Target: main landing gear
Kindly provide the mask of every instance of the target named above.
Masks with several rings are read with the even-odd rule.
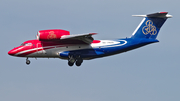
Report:
[[[74,63],[76,64],[76,66],[81,66],[82,63],[83,62],[83,59],[78,55],[78,56],[70,55],[68,56],[68,64],[69,66],[73,66],[74,65]],[[75,62],[76,62],[76,63]]]
[[[28,66],[30,63],[30,59],[29,61],[27,56],[26,63]]]

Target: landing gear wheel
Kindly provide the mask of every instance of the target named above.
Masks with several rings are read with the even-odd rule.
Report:
[[[30,60],[26,59],[26,64],[29,65],[30,64]]]
[[[81,65],[83,61],[83,59],[82,58],[78,58],[76,62],[76,66],[81,66]]]
[[[73,55],[69,55],[68,58],[68,64],[69,66],[73,66],[76,60],[74,56]]]
[[[83,60],[80,55],[71,54],[71,55],[70,54],[68,55],[68,64],[69,66],[73,66],[74,65],[74,63],[76,64],[76,66],[81,66],[82,63],[83,61]],[[76,63],[75,62],[76,62]]]
[[[81,66],[81,63],[80,62],[76,62],[76,66]]]
[[[68,64],[69,66],[73,66],[74,64],[75,63],[71,63],[69,60]]]

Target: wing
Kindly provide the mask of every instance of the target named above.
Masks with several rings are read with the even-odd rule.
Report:
[[[92,36],[93,35],[98,34],[96,33],[85,33],[87,34],[83,34],[71,35],[65,35],[61,36],[60,40],[76,40],[81,41],[85,43],[89,44],[94,40]]]

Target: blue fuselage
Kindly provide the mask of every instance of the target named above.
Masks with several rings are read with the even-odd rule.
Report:
[[[104,44],[97,46],[93,46],[92,44],[91,48],[85,49],[75,50],[69,51],[65,51],[60,53],[60,57],[68,58],[68,55],[72,54],[75,55],[82,55],[80,56],[84,59],[91,59],[98,58],[106,56],[108,56],[124,52],[134,49],[144,46],[148,44],[154,43],[156,42],[160,42],[156,39],[152,39],[140,38],[127,38],[123,39],[113,40],[111,41],[116,43],[115,44],[111,43],[107,45],[106,44],[106,42],[104,42],[105,45],[102,45]]]

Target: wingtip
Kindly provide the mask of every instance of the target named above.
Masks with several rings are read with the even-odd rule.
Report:
[[[88,33],[91,35],[96,35],[98,33]]]
[[[158,13],[164,14],[168,14],[168,12],[160,12]]]

